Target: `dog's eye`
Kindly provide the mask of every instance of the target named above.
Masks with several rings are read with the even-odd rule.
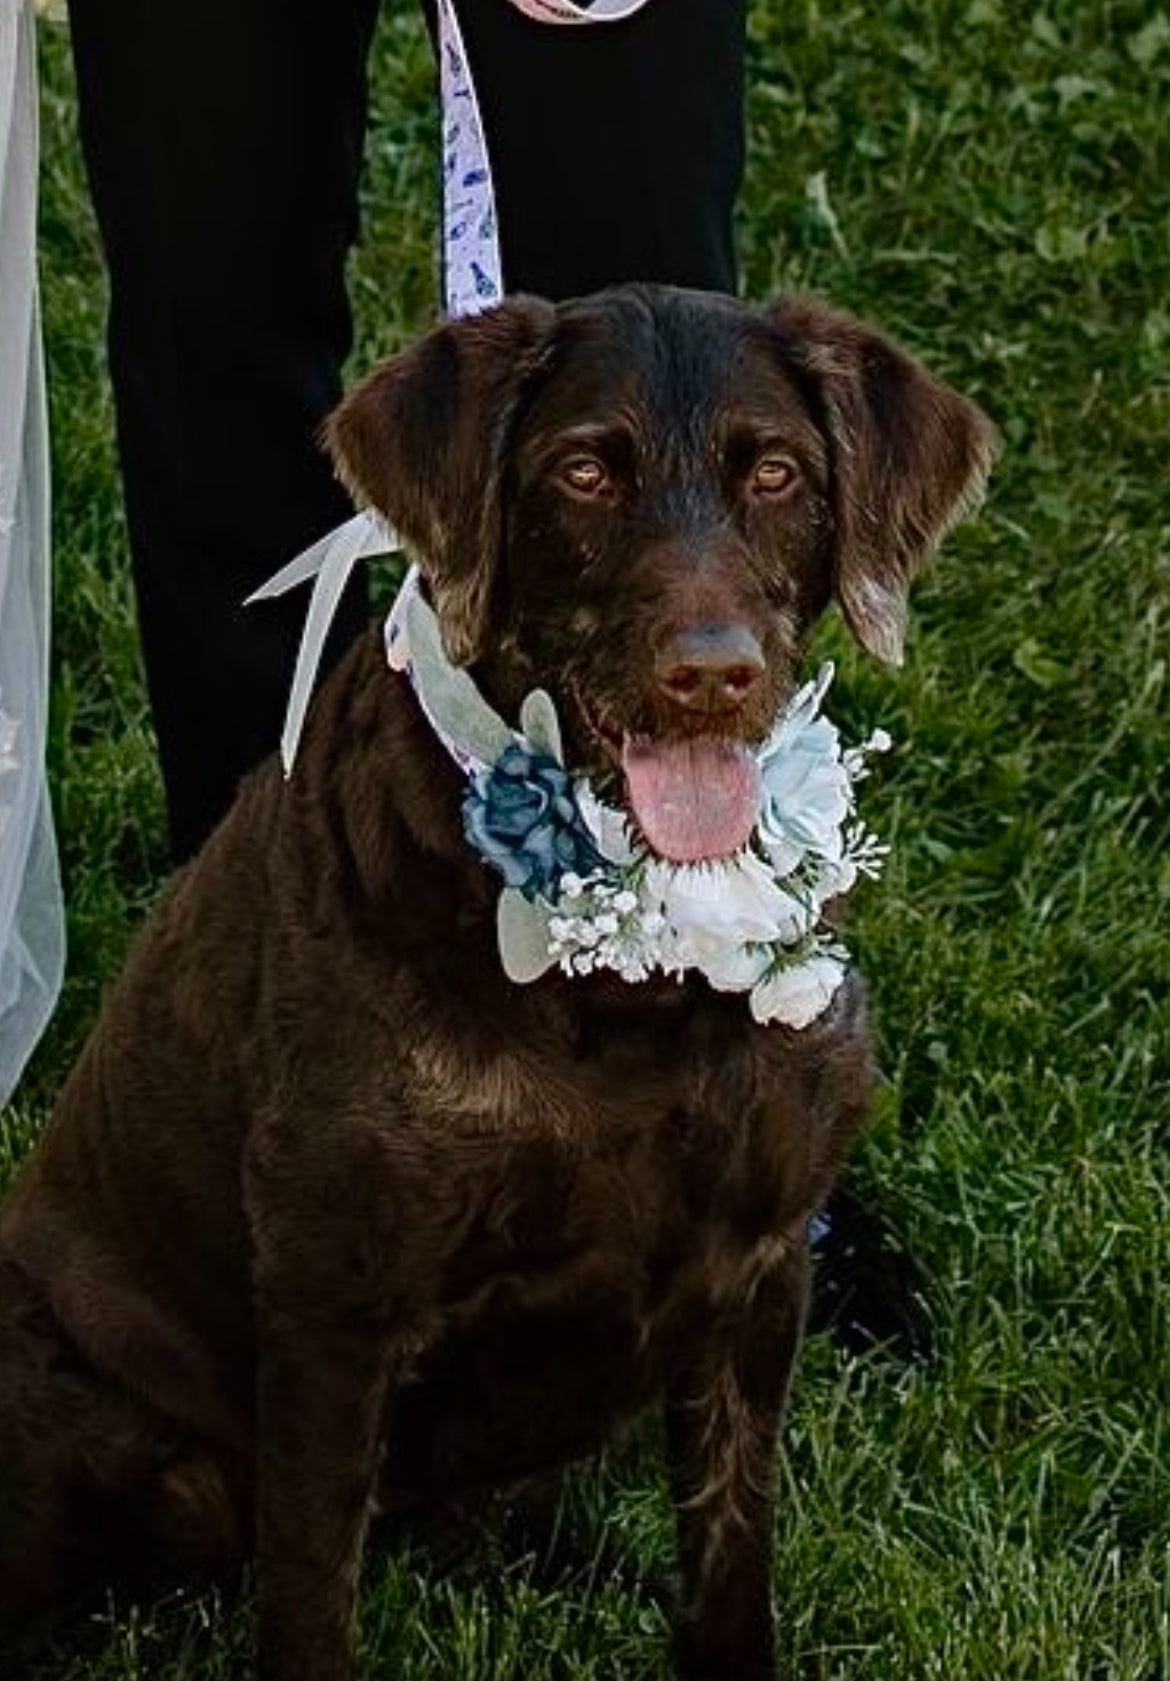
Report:
[[[603,463],[594,456],[580,455],[569,458],[560,466],[559,477],[565,486],[579,495],[594,497],[608,494],[612,488],[609,474]]]
[[[796,486],[799,475],[798,467],[791,457],[779,454],[769,454],[761,457],[756,463],[752,475],[750,487],[754,493],[769,497],[782,496]]]

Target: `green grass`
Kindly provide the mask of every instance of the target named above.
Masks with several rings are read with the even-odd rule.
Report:
[[[750,172],[740,218],[746,292],[812,289],[883,324],[991,410],[1006,440],[986,510],[953,539],[918,595],[907,666],[898,677],[865,664],[835,624],[824,635],[842,670],[838,708],[856,730],[882,722],[900,743],[868,793],[867,812],[895,843],[885,881],[859,894],[853,938],[875,991],[887,1085],[853,1171],[894,1217],[935,1281],[939,1353],[930,1368],[902,1373],[810,1343],[786,1445],[776,1587],[789,1672],[803,1681],[1157,1681],[1170,1676],[1170,639],[1170,123],[1170,12],[1115,0],[1059,0],[1035,10],[987,0],[858,5],[758,0],[753,10]],[[70,904],[71,970],[61,1014],[0,1134],[0,1179],[24,1150],[157,883],[161,865],[161,809],[137,664],[102,351],[100,260],[77,164],[64,42],[46,29],[44,262],[57,484],[56,700],[51,759]],[[363,1611],[363,1674],[418,1678],[663,1676],[667,1619],[649,1588],[670,1571],[669,1519],[649,1442],[576,1479],[565,1512],[598,1559],[594,1569],[553,1581],[491,1537],[453,1572],[412,1551],[372,1562]],[[425,43],[408,7],[393,7],[379,42],[364,244],[354,274],[362,366],[424,325],[434,305],[434,115]],[[248,1672],[249,1612],[180,1599],[92,1633],[83,1653],[57,1650],[28,1672],[29,1681],[238,1680]]]

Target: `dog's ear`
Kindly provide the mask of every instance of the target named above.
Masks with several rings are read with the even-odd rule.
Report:
[[[455,664],[470,664],[482,652],[488,601],[502,534],[500,492],[510,423],[519,395],[550,337],[556,311],[540,299],[517,296],[484,313],[446,323],[376,369],[351,392],[325,424],[324,437],[340,477],[359,504],[371,505],[386,517],[418,560],[431,588],[447,652]]]
[[[833,589],[847,623],[865,649],[895,666],[902,661],[909,584],[954,522],[979,502],[996,448],[996,429],[978,407],[958,394],[890,340],[846,314],[812,300],[796,298],[772,305],[767,316],[781,339],[785,361],[794,370],[819,414],[831,449],[836,540]]]

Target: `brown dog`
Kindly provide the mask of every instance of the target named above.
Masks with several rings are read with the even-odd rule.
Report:
[[[805,1228],[868,1108],[871,1052],[856,980],[805,1030],[753,1024],[744,998],[685,982],[551,975],[523,988],[504,979],[494,937],[499,881],[468,848],[459,826],[462,780],[371,632],[321,692],[291,782],[270,762],[245,783],[232,813],[151,917],[42,1139],[0,1214],[0,1621],[11,1628],[85,1584],[150,1565],[205,1578],[257,1553],[260,1672],[271,1681],[344,1681],[364,1533],[373,1510],[455,1503],[589,1454],[640,1407],[664,1401],[683,1569],[679,1662],[684,1676],[748,1681],[773,1675],[769,1574],[771,1463],[805,1307]],[[876,333],[816,304],[792,300],[758,313],[715,296],[633,287],[557,308],[528,298],[438,329],[359,386],[329,427],[341,474],[418,552],[447,647],[506,718],[538,684],[557,699],[571,765],[603,776],[632,738],[646,753],[760,740],[794,686],[808,629],[833,596],[866,648],[899,659],[909,579],[984,478],[992,431],[979,412]]]

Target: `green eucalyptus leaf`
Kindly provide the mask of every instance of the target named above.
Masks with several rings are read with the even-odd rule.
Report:
[[[514,740],[514,734],[484,699],[466,670],[452,666],[442,646],[437,619],[429,605],[416,594],[406,610],[406,626],[416,684],[426,708],[435,723],[459,748],[491,766]]]
[[[555,965],[556,959],[549,953],[549,922],[551,914],[545,906],[533,903],[515,888],[505,888],[501,894],[497,911],[498,940],[502,964],[508,978],[518,984],[527,984],[537,979]]]
[[[533,750],[551,756],[560,764],[564,763],[559,723],[554,702],[546,691],[538,689],[530,693],[523,702],[520,715],[521,732]]]

